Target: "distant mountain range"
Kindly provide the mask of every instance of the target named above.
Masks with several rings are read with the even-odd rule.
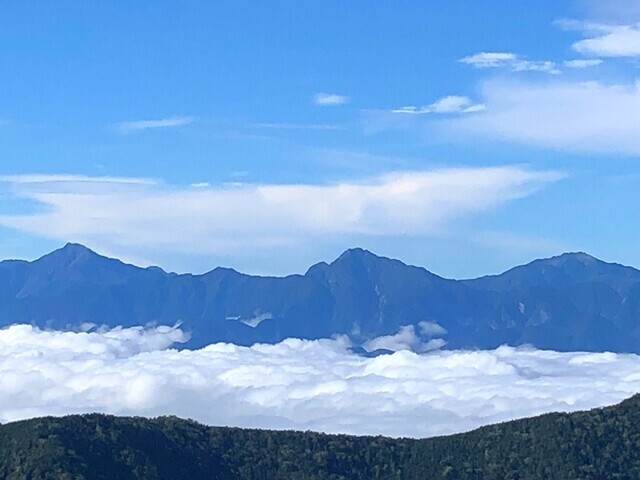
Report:
[[[436,337],[449,348],[494,348],[502,344],[516,345],[530,344],[543,349],[630,352],[640,352],[640,270],[604,262],[583,253],[569,253],[514,268],[500,275],[468,280],[445,279],[426,270],[356,248],[348,250],[330,264],[322,262],[313,266],[303,275],[291,275],[283,278],[251,276],[226,268],[217,268],[203,275],[168,273],[157,267],[140,268],[101,256],[78,244],[67,245],[33,262],[9,260],[0,263],[0,326],[16,323],[27,323],[50,328],[78,328],[83,324],[110,325],[173,324],[179,321],[193,334],[189,347],[199,347],[212,342],[221,341],[247,345],[257,342],[276,342],[288,337],[315,339],[344,333],[362,344],[373,338],[393,334],[408,325],[426,340]]]
[[[151,419],[90,415],[33,419],[0,426],[0,478],[8,480],[38,479],[119,480],[375,480],[565,480],[572,479],[595,480],[637,480],[640,476],[640,398],[636,396],[613,407],[569,414],[551,414],[486,427],[464,434],[421,440],[325,435],[311,432],[273,431],[209,427],[173,417]]]

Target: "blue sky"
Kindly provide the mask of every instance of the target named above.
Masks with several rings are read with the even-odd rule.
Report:
[[[203,272],[219,264],[262,275],[302,272],[313,262],[332,259],[347,247],[360,246],[419,265],[446,276],[467,277],[496,272],[537,257],[580,250],[610,261],[639,266],[637,207],[640,203],[640,74],[640,1],[536,1],[534,7],[510,1],[386,2],[246,2],[170,1],[104,2],[0,2],[0,59],[4,74],[0,96],[0,258],[35,258],[69,241],[81,242],[100,252],[140,264],[158,264],[169,270]]]

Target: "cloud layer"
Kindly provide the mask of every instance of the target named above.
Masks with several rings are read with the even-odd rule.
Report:
[[[636,57],[640,56],[640,25],[616,25],[594,24],[584,24],[583,28],[588,37],[584,39],[574,43],[572,47],[579,53],[587,55],[595,55],[605,57]]]
[[[248,247],[287,247],[294,244],[305,244],[336,235],[351,234],[380,236],[409,234],[433,236],[460,217],[481,213],[526,196],[563,177],[556,171],[534,171],[520,165],[489,168],[453,168],[427,171],[399,172],[361,180],[322,185],[298,184],[240,184],[213,186],[199,182],[196,187],[172,187],[148,180],[73,176],[21,176],[0,178],[0,188],[4,187],[7,197],[35,202],[40,208],[28,214],[0,216],[0,225],[64,241],[72,240],[116,251],[128,246],[162,249],[191,253],[212,253],[229,252]]]
[[[25,324],[0,330],[0,422],[43,415],[99,411],[127,415],[147,415],[174,414],[195,419],[208,424],[253,427],[309,429],[331,432],[422,437],[468,430],[480,425],[557,410],[567,411],[612,404],[640,390],[640,357],[633,355],[557,352],[503,347],[492,351],[434,351],[421,356],[406,350],[368,360],[350,353],[348,339],[310,341],[288,340],[278,344],[243,347],[219,343],[197,351],[166,349],[172,343],[186,340],[179,328],[121,329],[84,333],[42,331]],[[433,325],[424,326],[431,332]]]
[[[486,109],[474,115],[462,117],[447,121],[446,125],[459,134],[463,133],[553,148],[585,152],[640,154],[640,137],[637,132],[640,125],[640,83],[616,84],[592,81],[588,82],[562,81],[529,82],[509,81],[495,79],[483,83],[481,97]]]

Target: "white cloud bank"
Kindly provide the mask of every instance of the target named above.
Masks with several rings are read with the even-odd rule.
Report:
[[[0,215],[0,225],[49,238],[91,244],[112,252],[122,251],[124,247],[144,247],[191,253],[209,253],[232,252],[248,247],[286,247],[296,244],[306,244],[340,234],[381,235],[435,235],[460,217],[482,213],[526,196],[562,178],[562,174],[552,171],[535,171],[520,165],[484,168],[458,168],[394,173],[366,179],[325,185],[295,184],[239,184],[215,186],[200,183],[195,187],[172,187],[144,179],[110,178],[75,176],[32,176],[0,177],[0,188],[7,198],[31,200],[41,207],[31,213]]]
[[[114,414],[155,416],[167,413],[192,418],[208,424],[252,427],[308,429],[330,432],[422,437],[468,430],[481,425],[553,411],[568,411],[612,404],[640,391],[640,357],[631,355],[543,351],[503,347],[490,351],[437,351],[422,355],[404,351],[368,360],[349,353],[347,339],[310,341],[288,340],[278,344],[243,347],[218,343],[197,351],[165,349],[173,342],[186,339],[179,329],[119,329],[92,333],[48,332],[22,324],[0,330],[0,418],[2,422],[38,416],[100,411]]]
[[[444,124],[457,134],[469,134],[553,148],[585,152],[640,154],[640,83],[614,84],[593,81],[587,82],[558,81],[530,82],[506,81],[498,78],[483,83],[481,97],[486,109],[474,115],[447,120]]]
[[[583,28],[588,37],[573,44],[573,49],[580,53],[587,55],[595,55],[605,57],[640,57],[640,24],[624,25],[583,24]]]

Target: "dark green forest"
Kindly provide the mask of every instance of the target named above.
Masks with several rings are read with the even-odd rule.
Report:
[[[635,396],[616,406],[571,414],[551,414],[486,427],[464,434],[420,440],[330,435],[309,432],[269,431],[204,426],[192,421],[169,417],[152,419],[116,417],[96,414],[34,419],[0,426],[0,479],[112,479],[274,480],[475,479],[538,479],[587,480],[640,478],[640,396]]]

